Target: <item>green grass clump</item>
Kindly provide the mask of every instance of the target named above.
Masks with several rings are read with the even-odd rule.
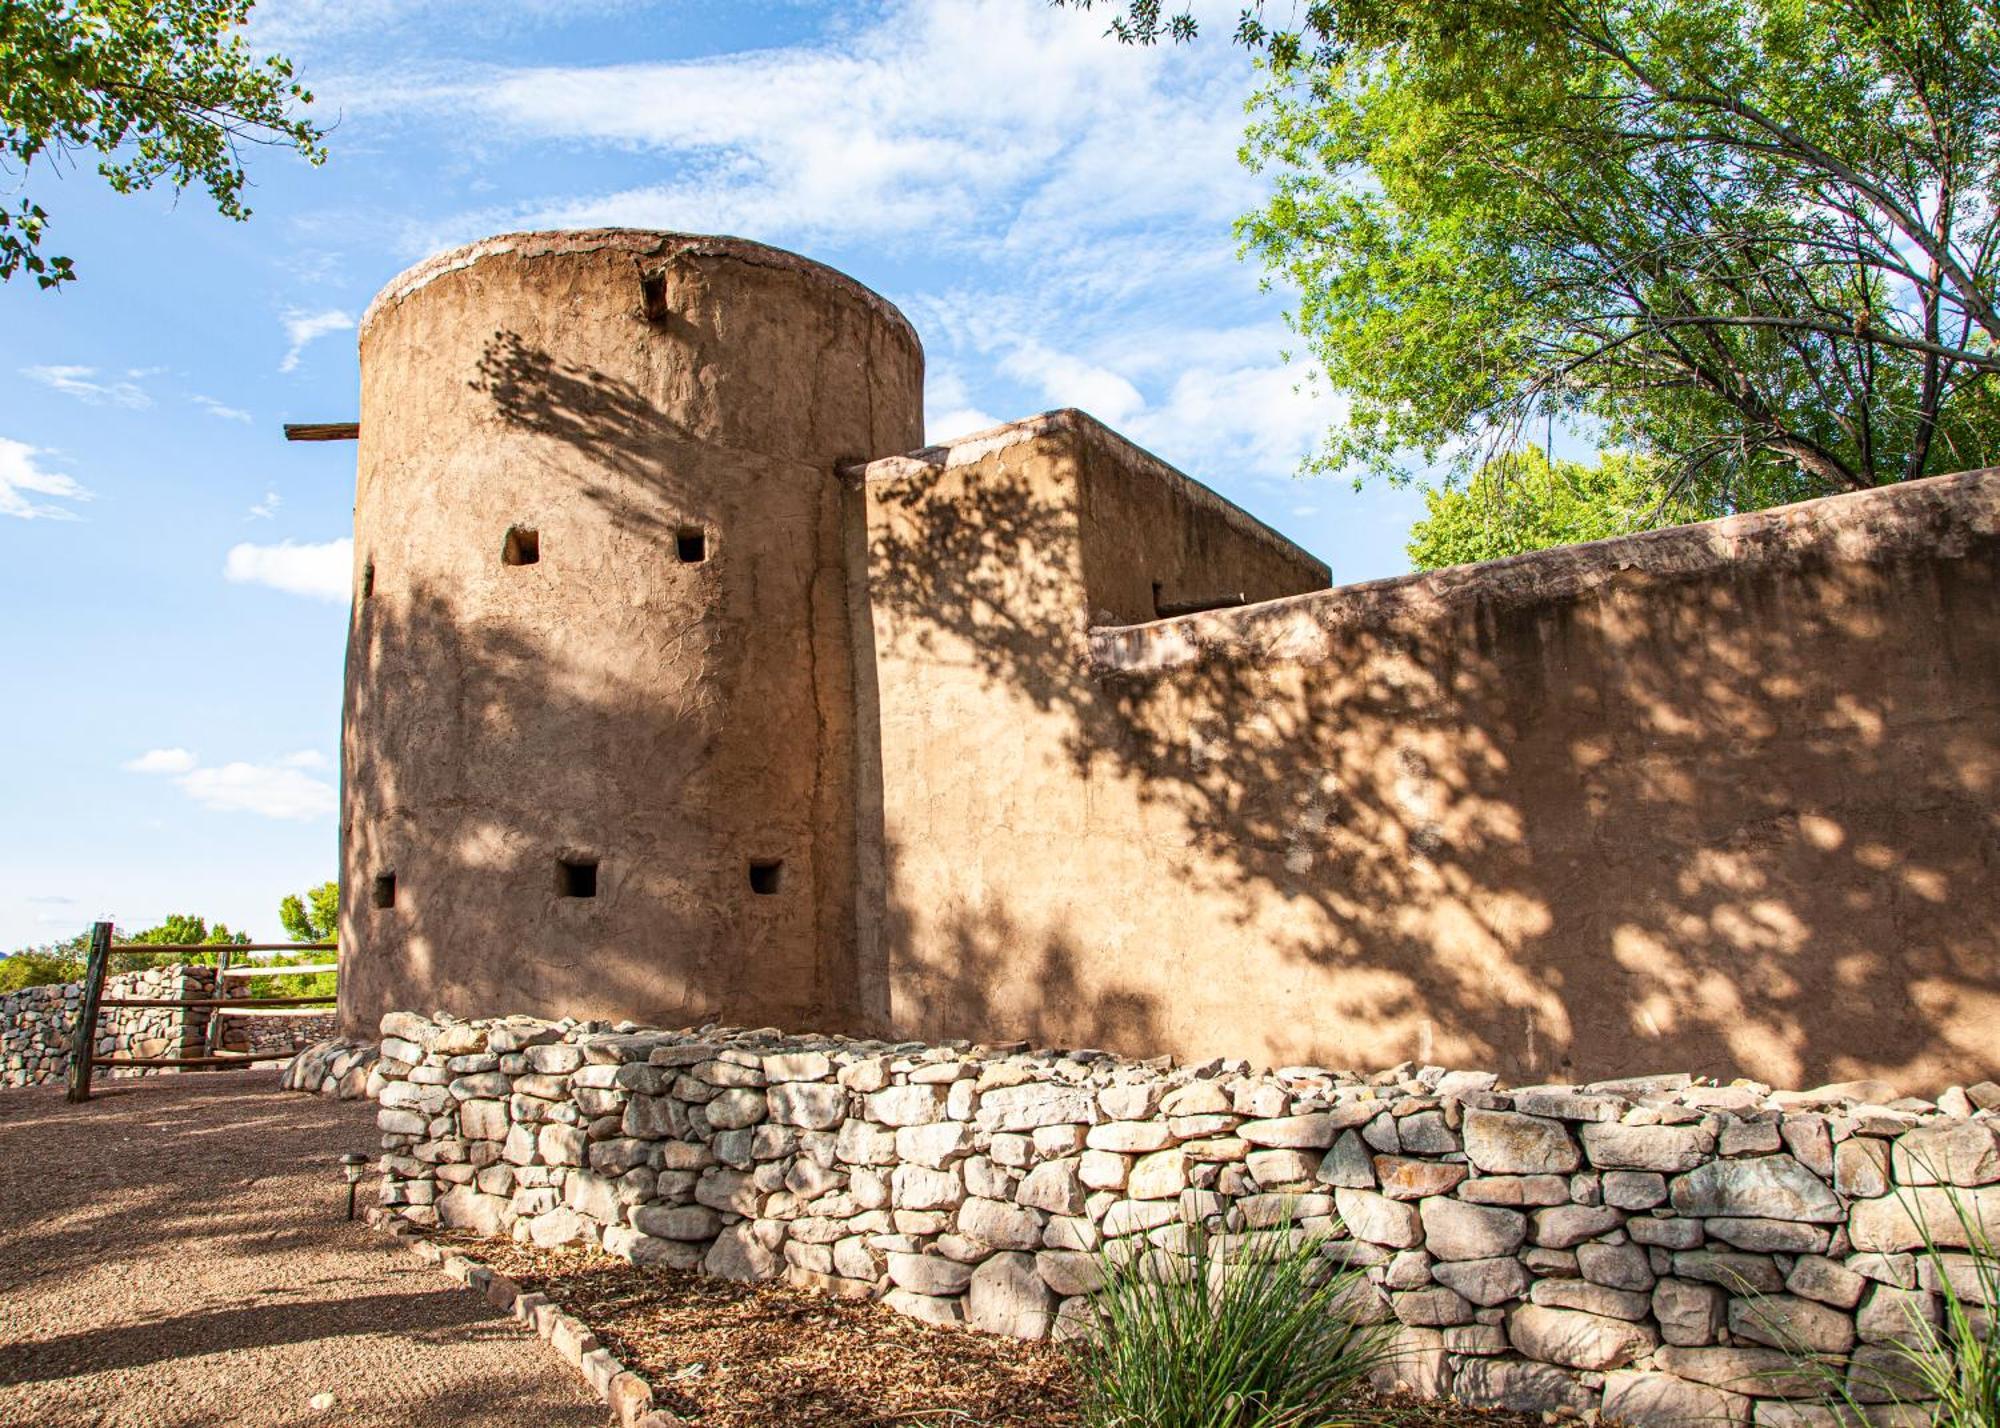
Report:
[[[1142,1239],[1112,1242],[1098,1257],[1104,1285],[1090,1297],[1091,1324],[1070,1344],[1089,1428],[1325,1428],[1357,1422],[1367,1376],[1390,1357],[1390,1341],[1383,1325],[1359,1322],[1352,1307],[1366,1299],[1357,1273],[1336,1271],[1322,1252],[1324,1241],[1286,1227],[1246,1234],[1222,1235],[1197,1220],[1178,1227],[1176,1245],[1157,1249]]]

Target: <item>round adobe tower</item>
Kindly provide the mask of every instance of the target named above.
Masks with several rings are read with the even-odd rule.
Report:
[[[622,1018],[671,1024],[714,1013],[748,1024],[841,1025],[854,1004],[852,676],[839,464],[921,445],[922,349],[892,305],[843,275],[790,254],[740,240],[613,230],[501,236],[433,258],[392,281],[363,318],[354,590],[343,719],[341,1024],[366,1031],[391,1007]]]

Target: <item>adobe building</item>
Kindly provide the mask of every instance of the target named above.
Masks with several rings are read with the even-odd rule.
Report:
[[[1797,1084],[1868,1075],[1915,1087],[1990,1075],[2000,1043],[2000,473],[1970,473],[1509,560],[1331,590],[1321,561],[1081,413],[1060,410],[940,446],[923,447],[921,344],[899,312],[850,278],[743,240],[609,230],[500,236],[432,259],[391,282],[363,318],[355,588],[343,730],[342,1020],[358,1031],[390,1008],[744,1024],[1372,1067],[1417,1057],[1548,1081],[1669,1069]]]

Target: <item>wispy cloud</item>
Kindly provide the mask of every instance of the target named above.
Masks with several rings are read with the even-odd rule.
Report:
[[[179,747],[151,749],[122,765],[125,771],[152,774],[179,774],[187,772],[194,768],[197,762],[196,756],[189,750]]]
[[[96,367],[73,365],[42,365],[21,368],[23,375],[58,392],[92,404],[117,406],[132,409],[143,409],[152,406],[152,398],[132,379],[151,374],[142,370],[129,371],[125,376],[100,380]]]
[[[223,574],[229,582],[261,585],[289,593],[334,602],[349,600],[352,575],[353,544],[350,537],[319,543],[302,543],[286,540],[270,545],[242,542],[228,550]]]
[[[247,424],[252,423],[254,419],[251,413],[245,410],[227,405],[220,401],[204,395],[193,395],[191,401],[210,415],[218,418]]]
[[[130,772],[167,776],[202,807],[225,812],[249,812],[276,819],[301,821],[330,816],[337,808],[337,793],[331,784],[304,771],[325,766],[325,759],[315,751],[305,751],[266,762],[235,761],[216,766],[204,766],[189,750],[174,748],[153,750],[123,765]]]
[[[45,469],[37,460],[50,454],[25,443],[0,437],[0,515],[24,519],[76,520],[80,518],[73,508],[51,502],[84,502],[92,499],[92,494],[69,475]]]
[[[288,373],[296,370],[300,364],[305,347],[324,336],[352,329],[355,325],[353,317],[345,310],[331,309],[314,312],[293,308],[285,313],[282,321],[289,346],[279,366],[279,372]]]
[[[267,491],[262,500],[254,504],[248,509],[247,516],[251,519],[268,519],[273,518],[283,503],[280,494],[274,491]]]

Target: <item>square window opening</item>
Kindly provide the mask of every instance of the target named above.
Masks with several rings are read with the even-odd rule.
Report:
[[[557,862],[557,886],[559,895],[566,898],[593,898],[597,895],[598,865],[597,859],[563,858]]]
[[[508,528],[503,544],[502,563],[511,567],[538,564],[540,556],[538,531],[531,528],[517,526]]]
[[[706,558],[706,542],[705,531],[699,527],[684,527],[677,532],[676,547],[678,558],[683,563],[702,563]]]
[[[372,881],[371,901],[375,909],[390,909],[396,905],[397,885],[396,874],[392,871],[376,874]]]
[[[783,860],[752,860],[749,865],[748,875],[750,887],[753,893],[759,895],[774,895],[781,891]]]

